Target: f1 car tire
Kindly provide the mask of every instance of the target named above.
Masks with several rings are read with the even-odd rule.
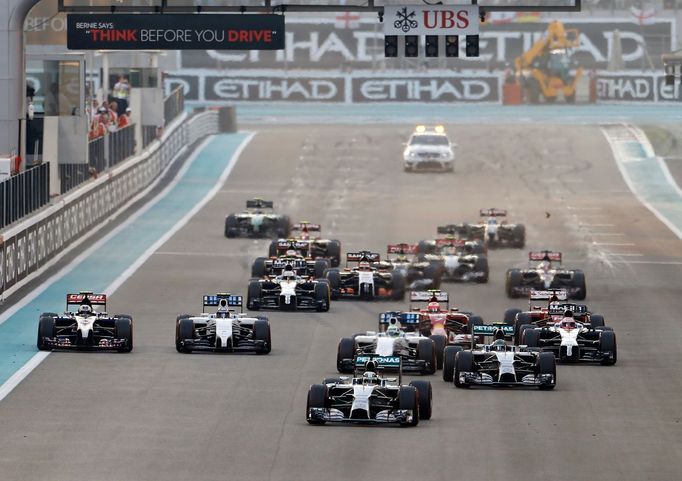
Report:
[[[225,237],[230,238],[237,237],[238,233],[238,220],[234,214],[231,214],[226,217],[225,224],[225,229],[224,233]]]
[[[443,364],[442,377],[445,382],[453,382],[454,373],[455,367],[455,360],[457,353],[463,350],[461,346],[446,346],[443,352]]]
[[[419,421],[419,405],[418,392],[416,388],[412,386],[401,386],[398,393],[398,408],[401,410],[410,410],[413,412],[412,421],[410,422],[401,423],[401,426],[417,426]]]
[[[343,365],[343,360],[354,359],[356,349],[355,342],[354,338],[341,338],[338,345],[337,354],[337,369],[339,373],[346,374],[354,372],[352,366],[348,367]]]
[[[277,236],[281,238],[288,238],[290,235],[291,226],[291,222],[289,216],[283,215],[278,221],[277,232]]]
[[[453,379],[455,387],[462,388],[468,388],[469,384],[460,382],[460,372],[473,372],[473,353],[470,351],[466,351],[462,350],[456,354],[455,361],[455,367]]]
[[[278,252],[277,251],[278,244],[279,240],[272,240],[269,246],[268,252],[268,256],[271,257],[277,257]]]
[[[550,352],[539,352],[536,362],[536,375],[549,374],[553,375],[554,382],[551,384],[544,384],[539,386],[539,390],[550,390],[555,388],[556,384],[556,360],[554,354]]]
[[[515,308],[510,308],[505,311],[503,319],[504,324],[509,325],[514,325],[517,314],[521,313],[522,311],[521,309]]]
[[[247,298],[247,309],[252,310],[259,310],[260,306],[253,300],[260,300],[262,296],[262,287],[260,282],[256,280],[251,280],[248,285]]]
[[[423,241],[419,241],[417,249],[417,253],[420,254],[430,254],[434,253],[435,249],[435,244],[432,243],[427,241],[421,240]]]
[[[195,336],[194,323],[191,318],[183,318],[178,321],[176,344],[180,344],[179,352],[184,353],[191,353],[192,349],[188,347],[182,346],[182,341],[189,339],[194,339]]]
[[[424,270],[424,279],[432,279],[431,289],[439,289],[441,284],[442,274],[442,269],[438,265],[434,264],[429,264]]]
[[[331,292],[331,299],[336,300],[340,298],[341,278],[340,273],[338,269],[332,268],[334,269],[329,269],[324,273],[324,277],[328,280]]]
[[[258,319],[254,321],[253,328],[253,337],[254,341],[263,341],[266,346],[262,349],[256,351],[256,354],[270,354],[272,345],[271,342],[271,332],[270,325],[268,321],[263,319]]]
[[[523,338],[524,332],[528,329],[534,329],[535,327],[535,325],[531,324],[524,324],[520,326],[519,331],[519,340],[522,340]],[[533,347],[538,347],[536,346],[530,346]]]
[[[427,420],[431,419],[432,413],[432,387],[430,381],[418,380],[414,380],[409,383],[409,385],[415,388],[418,393],[419,415],[419,420]]]
[[[514,343],[518,345],[521,340],[520,334],[521,326],[529,324],[533,324],[533,319],[531,314],[527,312],[518,313],[514,322]]]
[[[443,356],[444,350],[447,344],[447,338],[443,335],[430,335],[429,338],[434,342],[436,353],[437,369],[443,369]]]
[[[37,340],[37,348],[42,351],[47,350],[51,350],[51,348],[46,345],[43,338],[53,338],[55,329],[55,320],[56,314],[52,316],[52,313],[45,313],[40,316],[39,321]]]
[[[488,259],[484,256],[479,256],[476,260],[474,266],[474,271],[478,273],[483,272],[485,276],[480,277],[476,277],[475,282],[478,283],[488,283],[489,272]]]
[[[331,299],[329,283],[325,282],[316,282],[314,289],[315,300],[318,304],[317,311],[320,312],[325,312],[329,311],[330,307],[330,297]]]
[[[523,335],[521,339],[521,345],[525,345],[529,348],[539,348],[540,333],[538,330],[532,329],[526,329],[523,331]]]
[[[605,321],[603,316],[598,314],[591,314],[590,317],[590,325],[592,329],[601,328],[605,327]]]
[[[506,276],[506,280],[505,287],[506,293],[509,298],[517,298],[520,296],[513,289],[521,285],[522,279],[522,275],[520,269],[508,269]]]
[[[394,271],[392,275],[391,288],[391,296],[392,300],[400,301],[404,300],[405,296],[406,286],[406,281],[404,276],[402,272],[398,271]]]
[[[586,282],[584,272],[580,270],[576,270],[573,277],[574,285],[578,289],[573,297],[577,300],[584,300],[586,297]]]
[[[480,255],[484,255],[488,252],[487,251],[486,245],[481,242],[476,241],[472,244],[470,254]]]
[[[607,358],[602,358],[601,365],[612,365],[616,364],[617,360],[617,346],[615,332],[611,330],[606,330],[601,332],[599,342],[599,349],[602,353],[606,352],[610,352],[612,354]]]
[[[251,277],[260,279],[266,276],[266,257],[257,257],[254,261],[252,265],[251,272]]]
[[[483,325],[484,323],[482,317],[477,315],[473,315],[469,316],[469,323],[468,321],[469,329],[469,333],[472,334],[473,332],[473,326],[479,325]]]
[[[341,241],[333,239],[335,240],[330,240],[327,246],[327,256],[330,260],[332,267],[337,267],[340,265],[341,257]]]
[[[523,248],[525,245],[526,234],[525,229],[525,225],[521,224],[516,224],[512,230],[513,244],[512,244],[514,248]]]
[[[427,367],[423,374],[434,374],[437,369],[437,364],[436,347],[435,342],[431,339],[420,339],[418,343],[417,352],[417,359],[426,363],[427,363]]]
[[[126,340],[125,344],[118,349],[118,352],[125,353],[130,353],[133,349],[133,321],[131,316],[121,315],[115,318],[115,334],[116,338],[122,339]]]
[[[176,333],[175,337],[176,349],[178,352],[182,352],[182,347],[181,338],[179,334],[179,329],[180,321],[183,319],[187,319],[191,317],[189,314],[185,314],[177,316],[176,321]]]
[[[326,385],[322,384],[312,384],[307,395],[306,417],[308,424],[317,424],[322,425],[327,422],[323,420],[312,419],[308,416],[311,408],[328,408],[328,390]]]
[[[324,278],[324,274],[326,270],[330,268],[330,263],[328,259],[316,259],[314,265],[314,275],[315,279]]]

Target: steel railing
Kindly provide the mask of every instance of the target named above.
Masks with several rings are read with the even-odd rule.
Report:
[[[0,228],[3,228],[49,203],[49,164],[45,163],[30,168],[19,174],[0,182]]]

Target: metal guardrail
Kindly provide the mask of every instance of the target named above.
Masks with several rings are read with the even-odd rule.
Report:
[[[49,164],[45,163],[30,168],[19,174],[0,182],[0,228],[3,228],[49,203]]]
[[[184,91],[182,87],[178,87],[170,93],[164,100],[164,124],[167,125],[175,119],[179,115],[184,112]]]
[[[102,176],[92,183],[85,185],[83,189],[67,195],[60,206],[50,207],[45,215],[40,214],[34,219],[6,234],[0,245],[0,295],[38,270],[73,242],[77,240],[118,209],[149,185],[168,165],[177,154],[200,138],[219,132],[218,111],[209,111],[197,115],[166,134],[160,141],[141,157],[111,170],[110,176]]]

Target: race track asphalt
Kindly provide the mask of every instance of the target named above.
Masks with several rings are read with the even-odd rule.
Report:
[[[447,129],[458,145],[455,174],[404,174],[401,169],[401,144],[409,134],[409,126],[379,125],[331,125],[249,126],[258,131],[220,192],[128,279],[110,299],[110,311],[131,313],[135,319],[135,348],[132,354],[53,353],[0,403],[0,480],[237,480],[250,481],[518,479],[529,480],[678,480],[682,447],[682,363],[680,310],[682,263],[681,242],[637,200],[623,182],[605,138],[597,127],[547,124],[457,125]],[[480,207],[507,207],[511,220],[527,224],[528,248],[562,250],[566,265],[586,270],[589,308],[603,314],[618,335],[619,361],[613,368],[596,365],[559,366],[556,391],[457,389],[433,375],[434,417],[411,429],[353,426],[308,426],[304,414],[308,386],[334,374],[338,338],[375,326],[379,311],[404,307],[406,303],[334,302],[329,313],[270,313],[274,348],[270,356],[178,354],[173,343],[175,316],[201,310],[201,295],[224,291],[245,294],[252,258],[266,253],[267,241],[223,238],[224,216],[255,195],[275,201],[277,209],[296,219],[322,223],[325,235],[341,239],[345,250],[368,248],[383,252],[388,242],[411,242],[434,236],[437,224],[475,219]],[[507,267],[524,265],[528,250],[507,249],[490,253],[491,276],[488,285],[446,284],[454,304],[475,311],[489,321],[499,320],[506,307],[523,307],[527,302],[504,297],[504,273]]]

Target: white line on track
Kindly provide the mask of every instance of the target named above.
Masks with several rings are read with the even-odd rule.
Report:
[[[192,252],[157,251],[152,255],[178,256],[203,257],[241,257],[248,256],[249,254],[237,252],[225,253]]]
[[[599,227],[613,227],[617,226],[615,224],[611,224],[601,223],[602,224],[596,223],[598,224],[581,224],[578,226],[582,228]]]
[[[625,264],[658,265],[672,265],[677,266],[682,265],[682,261],[659,261],[637,260],[613,260],[610,262],[617,264]]]
[[[599,246],[634,246],[637,244],[631,243],[620,243],[600,242],[592,242],[592,245]]]
[[[185,173],[214,136],[209,136],[197,147],[170,183],[157,195],[122,223],[41,284],[34,290],[0,315],[0,323],[3,322],[46,290],[49,286],[72,270],[89,255],[94,252],[114,236],[131,224],[163,198],[172,188],[178,184]],[[168,231],[107,287],[104,292],[109,295],[116,291],[152,254],[191,219],[207,202],[211,200],[222,187],[240,156],[242,152],[256,134],[251,132],[241,143],[234,153],[215,185],[200,202],[196,205]],[[4,383],[0,387],[0,402],[34,369],[48,356],[51,352],[38,352],[32,358]]]
[[[567,209],[570,210],[576,210],[595,211],[599,211],[603,209],[601,207],[591,206],[577,207],[579,206],[568,206]]]
[[[622,233],[616,233],[596,232],[590,232],[589,235],[594,236],[608,236],[619,237],[623,237],[626,235]]]
[[[613,256],[620,257],[643,257],[644,255],[645,254],[637,253],[621,253],[607,252],[606,254]]]

